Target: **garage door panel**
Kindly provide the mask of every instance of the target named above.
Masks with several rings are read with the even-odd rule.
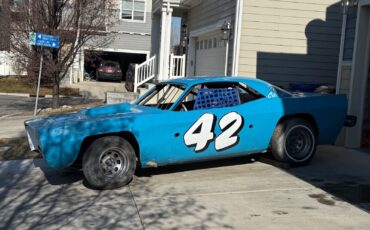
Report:
[[[226,46],[224,41],[220,37],[212,36],[204,36],[198,38],[196,50],[196,67],[195,72],[197,76],[221,75],[223,76],[225,72],[225,68]]]

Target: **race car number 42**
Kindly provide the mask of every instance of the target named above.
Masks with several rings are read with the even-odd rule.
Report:
[[[215,138],[214,130],[216,121],[216,117],[214,114],[206,113],[201,116],[189,129],[184,135],[184,139],[186,146],[190,147],[195,146],[195,152],[199,152],[204,151],[214,139],[215,144],[215,148],[218,152],[229,148],[235,145],[239,142],[239,136],[237,135],[243,127],[244,120],[242,116],[235,112],[230,112],[222,117],[219,122],[219,126],[222,132],[222,133]]]

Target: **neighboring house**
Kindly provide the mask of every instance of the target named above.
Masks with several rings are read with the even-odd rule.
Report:
[[[356,127],[346,129],[343,137],[345,145],[349,147],[353,147],[357,148],[363,146],[370,148],[370,79],[369,75],[370,41],[370,36],[369,32],[370,24],[370,1],[366,0],[349,0],[344,2],[347,7],[344,8],[342,42],[340,53],[337,86],[338,93],[347,93],[349,100],[349,106],[348,113],[357,116],[358,120]]]
[[[112,37],[110,41],[102,47],[96,48],[97,47],[92,48],[86,45],[80,55],[77,55],[75,64],[72,69],[69,83],[74,83],[82,81],[84,76],[83,73],[84,70],[90,74],[94,73],[94,67],[91,67],[91,64],[96,65],[96,57],[100,60],[107,60],[119,62],[125,76],[129,63],[141,63],[150,58],[151,54],[152,40],[151,36],[152,32],[152,0],[117,0],[117,4],[118,8],[115,12],[115,16],[112,20],[114,23],[112,28],[107,28],[108,36]],[[64,81],[68,83],[68,79]]]
[[[24,74],[26,73],[20,73],[20,71],[17,71],[14,64],[13,64],[11,60],[10,43],[10,37],[5,33],[0,33],[0,76],[8,76]],[[6,31],[9,27],[9,15],[5,13],[5,11],[6,13],[5,8],[9,7],[9,1],[5,0],[0,0],[0,29],[4,31]]]
[[[296,82],[335,85],[337,73],[342,20],[342,8],[339,2],[332,0],[316,1],[318,0],[296,1],[272,0],[225,0],[221,1],[213,0],[155,0],[153,4],[153,18],[159,18],[152,21],[159,21],[163,26],[156,26],[161,29],[159,56],[159,80],[168,78],[167,72],[169,60],[168,45],[167,41],[171,35],[163,25],[171,24],[171,16],[177,16],[182,18],[187,31],[183,36],[188,38],[187,51],[187,70],[186,75],[238,75],[263,79],[284,87],[289,87],[290,83]]]

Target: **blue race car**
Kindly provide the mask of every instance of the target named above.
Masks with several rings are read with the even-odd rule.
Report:
[[[101,189],[109,189],[122,186],[130,182],[138,164],[142,167],[155,167],[165,165],[232,157],[267,151],[271,151],[276,159],[296,165],[303,165],[311,160],[318,144],[332,144],[345,123],[350,127],[356,121],[346,116],[347,102],[345,95],[313,94],[293,94],[261,80],[238,77],[199,77],[170,80],[158,84],[133,104],[125,103],[81,110],[67,115],[52,116],[25,121],[25,127],[31,149],[41,152],[48,165],[56,169],[65,168],[82,161],[82,169],[87,180],[91,186]]]

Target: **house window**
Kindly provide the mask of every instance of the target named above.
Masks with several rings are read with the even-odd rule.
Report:
[[[121,18],[125,20],[136,21],[144,21],[145,19],[145,0],[122,0],[122,7]]]

